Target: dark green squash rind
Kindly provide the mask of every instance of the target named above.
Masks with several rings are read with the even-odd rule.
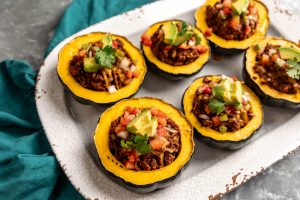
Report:
[[[251,140],[253,137],[259,130],[262,126],[264,121],[264,113],[262,109],[262,120],[260,126],[255,130],[253,132],[249,137],[239,141],[218,140],[213,139],[213,138],[202,135],[195,127],[194,130],[197,134],[194,134],[194,136],[199,142],[203,142],[210,146],[221,149],[228,150],[237,150],[244,147],[245,146],[249,143],[251,142]],[[187,87],[183,94],[181,102],[182,109],[185,115],[184,104],[184,98],[186,91],[190,88],[188,87]],[[199,78],[198,76],[197,78],[192,81],[192,83]],[[211,75],[206,75],[209,76],[213,76]]]
[[[275,98],[263,92],[259,86],[255,81],[253,81],[246,67],[246,52],[244,55],[243,65],[243,70],[242,75],[243,73],[243,78],[246,84],[252,89],[265,105],[269,106],[278,107],[283,107],[295,109],[299,109],[300,107],[300,103],[297,103],[289,101],[285,99]]]

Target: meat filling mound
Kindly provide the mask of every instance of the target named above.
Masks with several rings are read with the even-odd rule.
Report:
[[[193,62],[199,57],[201,52],[197,51],[197,49],[195,48],[190,48],[187,46],[181,45],[183,46],[172,46],[164,42],[164,34],[161,28],[159,28],[151,38],[152,42],[151,50],[159,60],[165,63],[175,66],[179,66],[186,65]],[[191,38],[191,42],[189,43],[194,43],[195,38]]]
[[[110,133],[110,139],[109,143],[111,152],[115,157],[119,161],[128,169],[138,171],[142,170],[147,171],[155,170],[170,164],[177,158],[181,147],[180,136],[180,130],[177,124],[164,113],[154,107],[150,108],[145,108],[127,107],[123,115],[111,122]],[[145,110],[150,110],[152,117],[157,119],[158,123],[157,129],[155,131],[155,135],[149,136],[149,137],[131,133],[128,129],[128,124],[138,116]]]
[[[122,41],[118,39],[114,39],[112,45],[112,46],[116,53],[115,61],[111,67],[102,67],[95,72],[88,72],[84,70],[84,58],[92,58],[96,56],[97,50],[102,49],[103,45],[102,41],[95,42],[83,45],[83,46],[70,62],[69,67],[69,72],[80,85],[85,88],[96,91],[105,91],[114,92],[119,89],[131,83],[134,78],[139,76],[139,72],[136,68],[132,60],[127,52],[123,47],[125,46]]]
[[[214,97],[213,94],[213,88],[219,85],[220,81],[216,82],[207,77],[203,79],[203,84],[197,90],[193,102],[193,107],[192,111],[195,115],[202,126],[215,130],[222,133],[227,132],[233,132],[238,130],[246,126],[249,121],[254,117],[248,95],[245,91],[243,97],[242,103],[238,107],[237,105],[223,104],[224,105],[223,109],[219,113],[213,112],[212,108],[210,105],[210,103]]]
[[[258,22],[258,13],[257,9],[254,4],[250,2],[247,10],[238,16],[231,6],[233,1],[229,0],[222,0],[211,6],[207,6],[206,11],[206,22],[208,26],[209,26],[213,33],[224,39],[229,40],[235,40],[240,41],[248,38],[255,33]]]
[[[265,84],[272,88],[273,88],[283,93],[291,94],[295,94],[299,92],[300,88],[300,81],[288,75],[287,71],[289,70],[289,65],[287,60],[281,58],[279,51],[280,46],[275,46],[268,43],[264,48],[264,49],[257,53],[256,60],[256,64],[254,68],[254,72],[260,77],[261,84]]]

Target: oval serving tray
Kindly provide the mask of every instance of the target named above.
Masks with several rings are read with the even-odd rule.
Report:
[[[298,126],[300,115],[297,111],[264,106],[265,118],[264,125],[249,145],[237,151],[231,152],[214,149],[196,141],[195,153],[190,165],[182,175],[177,183],[165,189],[144,195],[131,192],[117,185],[104,175],[99,169],[98,157],[93,141],[93,133],[100,115],[108,106],[88,106],[80,104],[74,100],[68,92],[64,91],[58,79],[56,72],[58,53],[62,46],[67,43],[76,36],[97,31],[105,31],[126,36],[137,46],[139,46],[140,35],[150,25],[158,21],[174,18],[185,20],[194,24],[194,12],[205,0],[164,0],[153,3],[94,25],[66,39],[53,50],[46,59],[40,70],[36,87],[36,101],[38,112],[50,144],[61,166],[75,188],[87,199],[173,199],[213,199],[219,197],[253,177],[269,166],[300,146],[300,132]],[[236,75],[241,78],[243,53],[229,58],[224,58],[218,62],[211,60],[200,73],[188,78],[177,81],[168,80],[157,74],[149,71],[141,88],[136,96],[151,96],[160,98],[181,109],[181,98],[185,89],[197,77],[209,74],[219,74]],[[292,17],[276,12],[274,1],[270,0],[265,0],[270,12],[271,25],[269,35],[281,36],[296,41],[299,37],[300,24]]]

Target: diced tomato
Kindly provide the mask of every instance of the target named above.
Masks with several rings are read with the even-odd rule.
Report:
[[[87,51],[83,49],[83,50],[80,51],[79,54],[80,57],[85,57],[87,53]]]
[[[216,126],[220,125],[221,122],[219,116],[214,116],[216,117],[212,117],[212,121],[215,127],[218,127]]]
[[[125,77],[129,79],[132,78],[133,73],[131,71],[127,71],[125,76],[127,76]]]
[[[211,111],[208,105],[205,105],[204,110],[206,114],[209,114]]]
[[[183,43],[179,45],[178,48],[183,49],[189,49],[190,47],[185,43]]]
[[[248,25],[246,26],[244,32],[245,30],[245,35],[246,35],[250,34],[251,30],[251,27]]]
[[[115,40],[113,40],[112,43],[113,48],[117,48],[118,46],[118,42]]]
[[[223,6],[226,7],[231,7],[232,1],[230,0],[224,0],[223,2]]]
[[[169,45],[168,45],[164,47],[164,50],[169,50],[173,47]]]
[[[253,5],[249,5],[248,10],[250,15],[256,15],[257,13],[257,8]]]
[[[245,99],[242,99],[242,105],[246,105],[246,103]]]
[[[196,49],[200,55],[201,54],[206,53],[207,49],[208,51],[207,47],[201,45],[197,45],[196,48]]]
[[[236,29],[240,24],[240,17],[238,16],[236,17],[234,17],[230,20],[229,25],[231,28]]]
[[[134,154],[132,153],[128,155],[128,158],[129,162],[133,162],[131,163],[135,162],[136,158]]]
[[[229,112],[230,114],[234,115],[236,113],[235,110],[234,106],[226,106],[226,108]]]
[[[226,15],[230,15],[232,12],[232,10],[228,7],[224,7],[223,9],[223,13]]]
[[[126,167],[124,168],[131,169],[135,169],[135,164],[134,163],[129,161],[125,161],[124,166]]]
[[[155,116],[158,114],[159,110],[154,107],[150,107],[152,108],[150,110],[152,115]]]
[[[270,57],[266,54],[264,54],[262,55],[261,64],[268,64],[270,61]]]
[[[125,110],[129,112],[131,114],[134,109],[133,107],[127,106]]]
[[[278,54],[273,54],[271,57],[271,62],[275,62],[279,57]]]
[[[131,113],[131,114],[136,115],[140,113],[140,109],[138,108],[134,108],[134,109]]]
[[[233,76],[230,77],[232,78],[234,82],[239,80],[238,79],[237,77],[233,75]]]
[[[208,27],[205,31],[204,34],[207,38],[208,37],[212,36],[213,29]]]
[[[165,126],[167,125],[167,121],[166,118],[158,118],[158,124],[164,127]]]
[[[211,90],[212,91],[210,87],[208,85],[204,85],[202,90],[202,94],[211,94]]]
[[[155,139],[154,139],[149,142],[152,149],[155,150],[160,150],[162,148],[162,144],[159,140]]]
[[[139,76],[140,74],[140,70],[136,69],[136,70],[132,72],[132,76],[135,78]]]
[[[159,136],[163,136],[163,137],[167,135],[168,132],[167,131],[163,126],[159,125],[158,130],[157,128],[157,133]]]
[[[152,41],[150,36],[146,33],[145,33],[141,36],[141,40],[144,45],[148,46],[152,46]]]
[[[125,127],[120,124],[116,127],[115,131],[117,134],[122,131],[125,130]]]

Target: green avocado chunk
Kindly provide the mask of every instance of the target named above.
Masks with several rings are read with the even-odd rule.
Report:
[[[300,62],[300,50],[295,48],[289,47],[280,47],[279,50],[280,57],[283,59],[296,59],[297,62]]]
[[[183,43],[189,39],[193,33],[192,32],[188,32],[182,35],[177,37],[172,44],[173,46],[177,46]]]
[[[249,4],[249,0],[236,0],[236,1],[232,3],[232,7],[238,15],[240,15],[247,10]]]
[[[92,72],[90,73],[98,71],[101,67],[101,65],[97,63],[96,62],[95,57],[91,57],[89,58],[84,58],[83,63],[84,67],[84,71],[87,72]]]
[[[163,25],[162,29],[164,33],[165,42],[169,44],[172,44],[176,38],[178,33],[178,28],[175,22],[172,21],[171,23],[166,23],[168,24]]]
[[[142,112],[131,121],[126,127],[127,131],[134,134],[145,135],[149,136],[147,137],[151,137],[155,136],[157,127],[158,127],[158,122],[157,118],[153,117],[152,118],[151,111],[148,109]]]
[[[232,82],[231,83],[230,78],[225,78],[227,79],[222,80],[220,84],[220,86],[223,86],[225,90],[224,91],[223,96],[223,100],[224,102],[229,104],[240,103],[242,102],[243,94],[243,90],[242,83],[239,81]]]

